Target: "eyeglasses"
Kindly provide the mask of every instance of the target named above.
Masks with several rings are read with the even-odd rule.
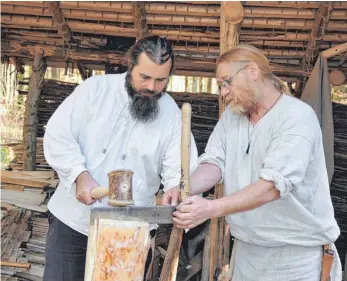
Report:
[[[218,90],[220,94],[222,92],[220,91],[224,88],[225,88],[229,87],[232,83],[233,79],[239,72],[247,67],[247,65],[245,66],[240,69],[233,75],[229,78],[220,83],[218,83]]]

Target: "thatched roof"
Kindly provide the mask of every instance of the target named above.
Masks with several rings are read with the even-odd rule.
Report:
[[[2,42],[2,55],[21,57],[26,64],[31,58],[34,45],[40,45],[45,47],[49,65],[62,67],[65,60],[85,62],[88,67],[101,69],[105,63],[118,64],[124,62],[124,52],[135,42],[141,20],[145,23],[147,34],[154,34],[168,37],[173,42],[177,56],[177,74],[191,74],[213,76],[215,60],[219,53],[221,5],[219,1],[149,2],[109,2],[86,2],[82,1],[68,2],[29,2],[1,1]],[[280,2],[255,2],[243,1],[244,18],[241,24],[239,39],[240,43],[249,43],[261,48],[271,61],[274,71],[282,77],[293,78],[308,74],[302,65],[321,2]],[[327,17],[319,20],[328,21],[324,27],[323,36],[317,45],[317,50],[323,50],[347,41],[347,2],[336,2],[331,2],[331,9]],[[338,67],[347,73],[347,63],[340,64],[343,55],[331,59],[329,63],[332,68]],[[135,10],[136,3],[142,3],[142,10]]]

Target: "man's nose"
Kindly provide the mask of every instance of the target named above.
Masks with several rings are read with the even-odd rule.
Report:
[[[154,91],[155,87],[155,80],[150,80],[150,82],[149,80],[147,84],[146,87],[149,91]]]

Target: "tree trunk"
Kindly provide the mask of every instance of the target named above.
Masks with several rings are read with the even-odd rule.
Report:
[[[34,52],[34,60],[32,70],[32,75],[29,82],[29,90],[27,96],[25,112],[24,120],[23,135],[23,146],[24,150],[23,157],[23,170],[31,171],[36,170],[36,143],[37,125],[38,121],[37,116],[39,99],[45,75],[46,67],[44,56],[44,49],[39,47],[35,47]]]

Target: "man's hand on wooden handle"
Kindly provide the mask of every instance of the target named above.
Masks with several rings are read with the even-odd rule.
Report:
[[[91,194],[91,190],[99,186],[98,182],[86,171],[83,171],[77,178],[75,182],[76,182],[76,198],[82,203],[89,205],[93,204],[96,200],[92,198]]]

